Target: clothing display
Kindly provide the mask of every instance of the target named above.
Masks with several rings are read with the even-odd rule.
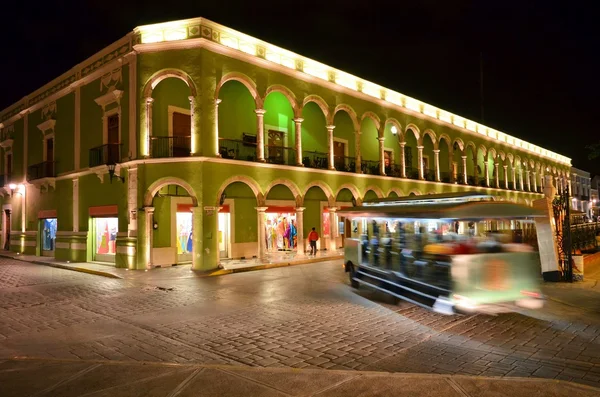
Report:
[[[297,237],[296,216],[295,214],[285,213],[265,213],[265,240],[267,251],[271,251],[294,250],[297,245],[297,241],[295,240]]]
[[[116,254],[116,240],[118,229],[118,218],[95,218],[96,249],[96,254]]]
[[[183,254],[187,254],[192,252],[192,212],[177,212],[176,216],[177,226],[177,252],[179,255]]]
[[[57,218],[49,218],[47,219],[43,219],[43,232],[42,251],[54,251],[55,247],[55,243],[57,227]]]

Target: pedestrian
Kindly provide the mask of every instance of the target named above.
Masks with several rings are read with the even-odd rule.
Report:
[[[319,236],[314,226],[308,236],[308,238],[310,246],[310,251],[309,255],[316,255],[317,251],[317,242],[319,238]]]

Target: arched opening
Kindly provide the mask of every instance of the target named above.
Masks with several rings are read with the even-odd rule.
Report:
[[[496,188],[496,171],[495,167],[496,161],[496,153],[494,149],[490,149],[487,154],[487,161],[486,159],[487,164],[488,180],[488,186]]]
[[[351,220],[342,216],[338,217],[338,232],[342,241],[341,242],[341,247],[343,247],[345,238],[359,238],[361,231],[366,229],[362,229],[362,225],[360,221],[356,219]],[[339,208],[352,207],[358,198],[353,195],[352,191],[346,188],[342,188],[338,193],[335,199],[336,204]]]
[[[377,200],[379,197],[375,191],[373,190],[368,190],[365,194],[363,198],[363,202],[369,202],[367,201]]]
[[[328,248],[332,221],[329,209],[329,204],[330,200],[324,190],[318,186],[312,186],[305,194],[303,204],[305,208],[304,213],[303,232],[303,236],[307,238],[313,226],[320,237],[317,243],[317,250]],[[304,247],[309,247],[308,240]]]
[[[486,157],[487,153],[486,149],[481,146],[477,149],[477,157],[476,161],[477,163],[476,167],[477,183],[478,186],[486,186],[486,176],[485,172],[486,166]]]
[[[386,123],[384,130],[384,163],[386,175],[398,177],[402,176],[401,173],[401,148],[400,144],[401,130],[399,126],[393,123]]]
[[[452,174],[452,166],[451,147],[451,143],[449,137],[445,136],[441,136],[438,143],[439,155],[440,175],[440,179],[442,182],[449,183],[453,181]]]
[[[452,159],[452,166],[451,181],[453,182],[462,184],[465,183],[464,178],[465,168],[464,170],[465,165],[463,162],[462,156],[466,156],[466,149],[461,141],[455,140],[452,145],[451,149],[452,149],[451,155]],[[467,165],[468,163],[468,157],[467,160]]]
[[[388,195],[388,198],[397,198],[399,197],[397,193],[394,191],[390,191]]]
[[[294,252],[297,248],[297,239],[294,239],[294,231],[297,237],[297,232],[296,197],[290,188],[284,184],[280,183],[272,186],[268,191],[266,195],[266,210],[264,214],[264,219],[261,220],[264,224],[266,240],[266,253],[283,252]]]
[[[296,165],[295,135],[294,116],[294,110],[287,97],[282,93],[278,91],[272,91],[266,97],[264,103],[264,108],[266,112],[264,115],[264,146],[265,160],[270,163],[292,165]]]
[[[412,179],[418,179],[419,175],[418,166],[418,148],[417,150],[418,133],[411,128],[408,128],[405,135],[405,164],[406,164],[405,168],[406,176]]]
[[[507,173],[506,177],[508,181],[508,188],[512,190],[515,190],[515,176],[514,178],[515,173],[513,172],[514,168],[514,162],[513,164],[514,158],[511,156],[507,156],[506,161],[507,169]]]
[[[218,121],[219,153],[222,158],[249,161],[255,161],[257,154],[257,124],[256,103],[254,98],[246,86],[237,80],[229,80],[222,85],[219,90],[218,99],[220,100],[218,108]]]
[[[334,165],[336,170],[340,171],[355,172],[356,168],[356,161],[355,144],[356,140],[354,124],[351,117],[344,109],[336,113],[333,120],[335,128],[333,131],[333,147]]]
[[[476,148],[472,145],[468,145],[466,149],[466,153],[467,175],[467,183],[470,185],[476,185],[476,160],[477,162],[476,153]]]
[[[150,150],[150,156],[154,158],[165,157],[185,157],[190,156],[192,149],[191,143],[192,125],[190,98],[193,98],[193,93],[187,82],[178,77],[168,77],[161,80],[153,89],[151,93],[152,99]],[[109,116],[108,124],[109,128],[108,137],[108,143],[112,143],[116,138],[111,135],[111,121]]]
[[[377,127],[374,120],[369,117],[364,117],[361,123],[360,129],[361,131],[360,143],[361,157],[361,168],[363,173],[367,174],[376,175],[380,175],[379,162],[379,137]]]
[[[258,232],[257,213],[256,208],[259,203],[253,190],[250,186],[243,182],[233,182],[225,187],[223,191],[223,204],[219,206],[218,221],[218,242],[219,256],[222,259],[239,258],[251,258],[258,255]]]
[[[318,105],[314,102],[309,102],[302,108],[302,145],[303,163],[305,167],[324,169],[328,169],[328,133],[326,128],[327,124],[326,116]]]
[[[422,142],[423,146],[423,165],[422,163],[423,171],[423,175],[426,180],[431,181],[436,181],[435,164],[435,159],[434,148],[435,150],[434,138],[428,133],[424,133]]]

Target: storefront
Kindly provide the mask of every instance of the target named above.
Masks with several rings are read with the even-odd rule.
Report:
[[[219,209],[218,218],[218,238],[219,254],[219,258],[231,258],[231,226],[230,205],[224,205]]]
[[[193,242],[192,234],[193,216],[191,211],[192,205],[190,204],[177,204],[177,209],[175,223],[176,221],[176,229],[177,261],[178,263],[189,262],[192,260]]]
[[[40,250],[39,255],[53,257],[55,256],[55,246],[57,227],[57,215],[56,210],[42,210],[38,212],[39,229],[39,236],[40,240],[39,244]]]
[[[268,252],[287,251],[296,251],[297,243],[296,213],[294,207],[283,207],[269,206],[265,212],[265,218],[264,222],[265,228],[266,248]]]
[[[92,238],[92,260],[100,262],[115,263],[116,246],[116,242],[118,230],[118,210],[117,205],[113,206],[91,207],[89,211],[90,213],[92,226],[91,230]]]

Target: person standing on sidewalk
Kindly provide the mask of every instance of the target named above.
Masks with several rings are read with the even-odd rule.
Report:
[[[315,229],[315,227],[314,226],[308,236],[309,243],[310,247],[310,251],[309,255],[316,255],[317,251],[317,245],[316,245],[319,238],[319,236]]]

